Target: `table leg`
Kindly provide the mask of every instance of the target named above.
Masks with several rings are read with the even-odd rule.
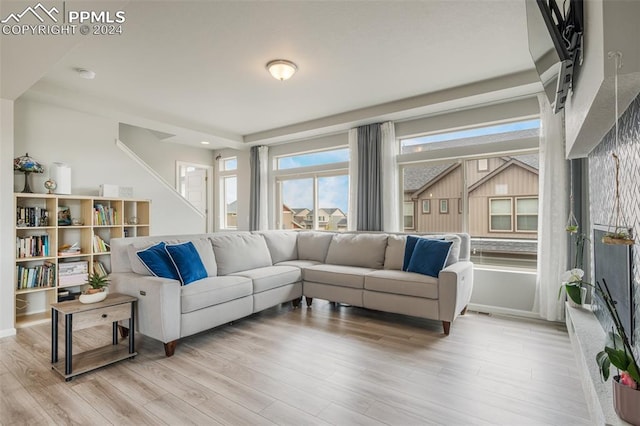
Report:
[[[52,316],[51,333],[51,362],[54,363],[58,362],[58,311],[52,307],[52,313],[51,311]]]
[[[135,332],[134,328],[135,318],[135,302],[131,302],[131,313],[129,321],[129,353],[134,353],[135,351],[135,345],[134,338]]]
[[[72,314],[65,314],[65,375],[71,374],[72,370]]]
[[[118,322],[116,321],[115,320],[112,324],[112,343],[113,345],[117,345],[118,343]]]

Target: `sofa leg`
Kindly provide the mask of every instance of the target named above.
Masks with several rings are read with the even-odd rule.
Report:
[[[124,339],[128,337],[129,333],[129,329],[120,325],[118,325],[119,332],[122,339]]]
[[[308,297],[305,296],[306,303],[307,307],[311,307],[313,299],[314,298]]]
[[[166,357],[170,357],[173,356],[178,342],[178,340],[173,340],[175,341],[168,342],[164,344],[165,353]]]
[[[449,335],[450,331],[451,322],[447,321],[442,321],[443,329],[444,329],[444,333],[445,335]]]
[[[299,307],[302,299],[302,297],[300,297],[292,300],[292,304],[294,309]]]
[[[465,315],[467,311],[468,307],[468,305],[466,305],[461,312],[460,315]]]

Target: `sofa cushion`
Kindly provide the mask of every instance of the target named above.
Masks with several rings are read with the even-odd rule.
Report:
[[[438,299],[438,279],[427,275],[420,274],[395,270],[384,270],[380,271],[375,271],[365,276],[365,289],[373,291],[434,299]]]
[[[279,266],[293,266],[297,267],[301,269],[304,269],[308,267],[313,266],[320,264],[321,264],[321,262],[310,260],[292,260],[290,261],[286,261],[277,263],[276,265]]]
[[[227,275],[235,272],[253,269],[272,265],[271,257],[263,235],[244,233],[233,233],[235,234],[218,235],[210,237],[212,244],[218,269],[218,275]]]
[[[166,243],[164,242],[160,242],[143,250],[137,251],[137,255],[140,260],[147,269],[151,275],[170,279],[179,280],[179,275],[168,254],[165,249]]]
[[[325,262],[328,264],[363,267],[376,269],[380,269],[384,266],[385,251],[387,244],[387,234],[362,233],[364,234],[334,234],[329,246]]]
[[[402,270],[403,264],[406,240],[407,235],[388,235],[387,244],[385,254],[384,269],[389,270]]]
[[[194,282],[187,286],[181,287],[181,308],[183,314],[223,303],[243,297],[252,295],[252,283],[249,278],[237,276],[226,276],[224,277],[208,277]]]
[[[286,231],[263,231],[258,233],[259,235],[263,235],[270,253],[272,261],[274,264],[285,261],[296,260],[298,259],[298,246],[297,242],[298,236],[298,232]]]
[[[193,282],[207,277],[207,271],[192,241],[175,244],[166,244],[165,249],[177,272],[182,285],[187,285]]]
[[[307,232],[298,232],[298,260],[312,260],[320,262],[325,262],[327,252],[333,236],[333,233],[324,233],[307,231]]]
[[[308,267],[303,272],[304,281],[362,289],[364,288],[364,276],[376,270],[372,268],[367,268],[351,266],[324,264]]]
[[[257,293],[286,285],[301,281],[301,271],[299,268],[292,266],[268,266],[234,273],[229,276],[241,276],[249,278],[253,281],[253,292]]]
[[[439,272],[444,268],[452,245],[452,241],[448,241],[418,238],[407,269],[408,272],[416,272],[434,277],[438,277]]]

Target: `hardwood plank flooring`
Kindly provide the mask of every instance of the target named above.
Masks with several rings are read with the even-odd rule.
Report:
[[[377,312],[315,300],[311,309],[282,305],[221,327],[180,340],[174,357],[165,358],[162,342],[136,335],[137,357],[77,377],[67,383],[50,368],[50,324],[44,324],[20,330],[16,336],[0,339],[0,425],[43,424],[101,424],[353,425],[591,425],[567,331],[562,324],[472,313],[459,318],[452,326],[450,337],[443,336],[440,322]],[[103,345],[112,338],[109,325],[74,332],[75,352]]]

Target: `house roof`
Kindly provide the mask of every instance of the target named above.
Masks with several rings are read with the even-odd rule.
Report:
[[[411,198],[418,198],[420,195],[422,193],[435,184],[455,170],[460,167],[461,167],[461,163],[454,163],[449,165],[446,169],[442,170],[439,174],[433,177],[425,183],[422,187],[418,188],[415,192],[412,193]]]
[[[469,186],[468,190],[469,194],[505,170],[510,167],[520,167],[533,173],[537,175],[538,173],[538,169],[533,167],[514,157],[511,157],[509,160],[480,179],[470,186]]]
[[[449,163],[445,164],[442,164],[430,166],[412,166],[404,168],[404,192],[414,192],[423,187],[424,185],[443,173],[443,172],[451,167],[454,163]]]

